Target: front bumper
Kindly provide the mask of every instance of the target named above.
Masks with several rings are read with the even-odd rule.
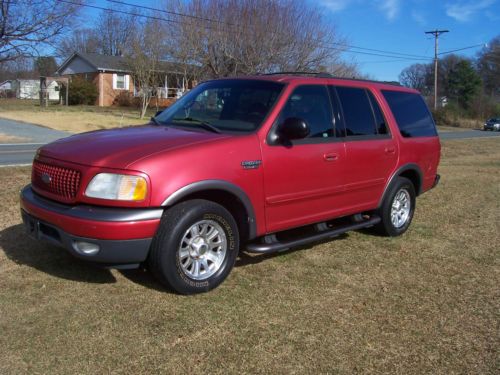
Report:
[[[90,261],[112,266],[133,267],[146,260],[152,239],[158,227],[163,211],[162,209],[135,209],[88,206],[73,206],[65,205],[48,200],[34,193],[29,185],[21,191],[20,201],[22,218],[28,233],[34,238],[48,242],[64,248],[76,257]],[[89,254],[82,251],[82,242],[98,248],[97,253]]]

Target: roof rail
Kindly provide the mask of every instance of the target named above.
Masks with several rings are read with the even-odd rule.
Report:
[[[403,86],[399,82],[395,81],[381,81],[369,79],[358,78],[338,77],[326,72],[311,72],[289,71],[291,72],[283,71],[285,72],[264,73],[259,75],[269,76],[276,75],[283,75],[306,76],[311,76],[319,78],[333,78],[341,80],[355,81],[366,82],[379,83],[388,85],[399,86]]]
[[[262,74],[267,76],[272,75],[288,75],[307,76],[314,76],[320,78],[335,78],[332,74],[325,72],[311,72],[291,71],[284,71],[282,72],[278,72],[268,73]]]

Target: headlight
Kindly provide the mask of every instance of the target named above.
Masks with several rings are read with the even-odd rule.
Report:
[[[85,195],[89,197],[104,199],[134,201],[141,201],[145,199],[147,194],[147,182],[143,177],[139,176],[108,173],[100,173],[93,177],[86,189]]]

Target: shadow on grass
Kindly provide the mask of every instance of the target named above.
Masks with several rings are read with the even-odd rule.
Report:
[[[348,238],[348,233],[343,233],[336,237],[319,241],[312,242],[302,246],[296,247],[283,251],[279,252],[258,254],[254,253],[248,253],[241,250],[235,264],[235,267],[244,267],[250,265],[258,264],[265,261],[288,254],[294,253],[302,251],[306,251],[318,245],[326,243],[333,241],[341,241]]]
[[[168,293],[176,293],[156,280],[151,272],[144,267],[139,267],[141,268],[126,270],[118,270],[122,275],[129,280],[134,283],[142,286],[146,288],[161,292]]]
[[[9,259],[18,264],[29,266],[42,272],[61,278],[74,281],[100,284],[117,282],[115,278],[109,270],[96,267],[79,260],[68,253],[63,249],[31,239],[25,232],[23,224],[18,224],[0,231],[0,247]]]

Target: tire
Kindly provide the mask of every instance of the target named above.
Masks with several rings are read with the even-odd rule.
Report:
[[[376,231],[380,234],[393,237],[403,234],[410,226],[415,210],[416,196],[414,184],[408,179],[403,177],[397,177],[391,184],[387,193],[378,212],[381,218],[381,222],[375,226]]]
[[[194,294],[208,291],[215,288],[226,279],[233,267],[239,251],[239,236],[237,224],[231,214],[221,205],[205,200],[197,199],[180,203],[165,211],[161,220],[159,228],[153,239],[148,260],[149,269],[160,282],[172,290],[181,294]]]

